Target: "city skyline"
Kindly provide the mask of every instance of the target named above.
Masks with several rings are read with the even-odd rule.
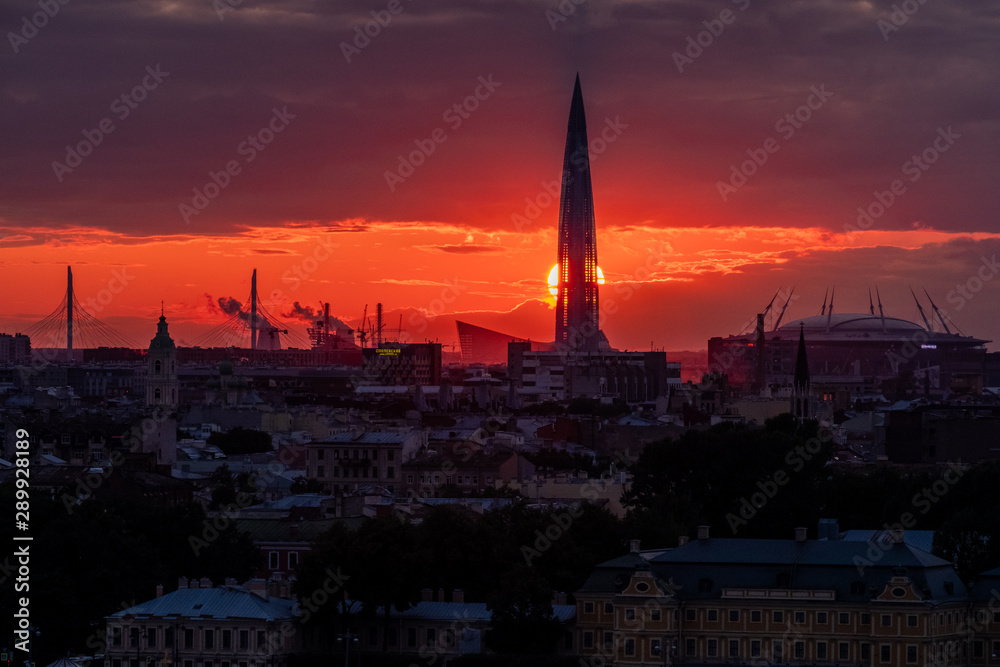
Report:
[[[6,289],[0,328],[12,334],[53,311],[64,291],[65,265],[73,265],[83,307],[139,342],[148,339],[162,301],[179,345],[223,320],[221,301],[244,300],[255,267],[270,311],[283,316],[330,301],[332,313],[351,324],[381,301],[393,326],[400,315],[412,340],[458,341],[452,319],[548,341],[556,308],[545,279],[556,258],[558,184],[567,97],[577,70],[587,90],[594,197],[606,298],[616,302],[604,330],[621,349],[704,349],[708,337],[738,333],[778,290],[797,288],[785,321],[818,313],[825,290],[837,285],[837,312],[867,312],[867,288],[879,286],[888,314],[920,322],[908,290],[924,288],[963,332],[996,340],[997,206],[990,179],[997,165],[996,12],[988,4],[805,3],[791,7],[776,2],[649,3],[536,3],[512,6],[420,5],[406,1],[316,9],[289,3],[137,3],[110,13],[102,3],[67,4],[31,31],[37,2],[16,2],[0,10],[0,25],[6,26],[4,155],[0,157],[0,276]]]

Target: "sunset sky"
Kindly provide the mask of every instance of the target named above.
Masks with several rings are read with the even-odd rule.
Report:
[[[908,288],[931,296],[965,334],[1000,341],[1000,263],[1000,86],[1000,5],[993,0],[952,1],[748,0],[633,1],[315,0],[16,0],[0,6],[0,109],[0,332],[18,332],[53,311],[64,295],[66,266],[73,265],[77,296],[87,310],[144,346],[153,335],[162,299],[175,341],[189,343],[225,319],[219,299],[246,300],[254,267],[268,310],[302,326],[291,311],[329,301],[333,314],[352,324],[381,300],[391,327],[401,318],[409,339],[456,343],[455,318],[533,339],[552,340],[555,310],[544,280],[556,259],[557,189],[574,75],[580,74],[588,121],[600,264],[607,280],[600,293],[608,339],[620,349],[704,350],[708,337],[739,332],[779,289],[796,291],[785,321],[819,313],[825,291],[836,286],[836,312],[867,312],[869,288],[878,287],[888,314],[920,320]],[[859,206],[873,215],[858,226]]]

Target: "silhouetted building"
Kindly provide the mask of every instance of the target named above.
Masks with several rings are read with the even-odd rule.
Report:
[[[31,345],[29,336],[18,333],[14,335],[6,334],[0,334],[0,363],[7,364],[28,364],[31,360]]]
[[[364,368],[365,373],[373,377],[377,383],[385,385],[438,385],[441,379],[441,344],[437,343],[387,343],[375,348],[367,348],[363,350]]]
[[[579,78],[577,75],[572,98],[564,157],[559,213],[557,303],[555,344],[562,349],[588,351],[597,350],[601,339],[599,324],[598,274],[595,220],[585,114]]]
[[[795,418],[801,421],[811,417],[811,408],[810,399],[811,387],[807,355],[804,334],[804,326],[800,326],[800,334],[793,383],[791,402],[791,412]]]
[[[168,333],[168,327],[165,317],[161,312],[156,335],[151,341],[147,356],[146,399],[146,404],[150,406],[167,406],[176,407],[178,402],[177,351],[173,340]]]
[[[530,343],[531,349],[542,350],[552,349],[552,343],[533,342],[529,340],[459,321],[456,322],[461,348],[462,359],[463,363],[507,364],[508,343],[514,342],[521,343]]]

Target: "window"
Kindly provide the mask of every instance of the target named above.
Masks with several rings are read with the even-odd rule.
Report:
[[[917,645],[907,645],[906,650],[906,662],[910,664],[915,664],[917,661]],[[983,642],[975,642],[980,644]]]
[[[386,460],[389,461],[394,461],[394,451],[390,449],[386,451]]]
[[[386,477],[389,479],[394,479],[395,477],[395,473],[394,466],[387,466],[386,471]]]
[[[772,645],[772,656],[773,662],[777,663],[781,663],[783,659],[783,645],[781,641],[774,641]]]
[[[190,628],[184,629],[183,642],[184,648],[193,648],[194,642],[194,630]]]
[[[713,639],[707,639],[707,657],[717,657],[718,651],[717,640]]]
[[[325,466],[321,465],[318,465],[316,471],[316,477],[321,478],[325,477]]]
[[[436,630],[433,628],[427,628],[425,635],[425,641],[426,645],[433,645],[436,640]]]
[[[112,646],[122,646],[122,636],[121,627],[113,627],[110,632],[111,636],[111,642]]]
[[[139,640],[140,632],[138,627],[131,627],[129,633],[129,646],[134,648],[139,646]]]
[[[816,659],[819,661],[826,661],[828,658],[827,650],[828,646],[827,642],[823,641],[816,642]]]
[[[871,645],[867,643],[862,643],[860,647],[860,651],[861,657],[862,662],[867,662],[871,660]]]
[[[845,612],[840,612],[838,616],[838,622],[843,625],[847,625],[850,621],[850,617],[849,613]]]
[[[685,642],[685,651],[686,655],[690,657],[695,655],[696,651],[696,640],[692,638],[687,638]]]
[[[625,610],[625,621],[635,621],[635,608],[629,608]]]
[[[146,630],[146,643],[147,647],[152,648],[156,647],[157,632],[155,627],[148,627]]]
[[[650,639],[650,655],[654,656],[658,656],[662,655],[662,650],[661,643],[659,639]]]
[[[729,640],[729,658],[739,658],[739,640],[732,639],[734,640]]]
[[[279,566],[279,553],[275,551],[271,551],[269,554],[269,569],[277,569]]]
[[[977,640],[973,642],[973,658],[982,658],[984,653],[984,642],[981,640]]]
[[[173,628],[166,628],[164,631],[164,646],[168,647],[173,645],[174,641],[174,632]]]
[[[696,620],[696,610],[690,608],[685,610],[685,620],[692,621]]]
[[[871,625],[871,613],[861,613],[860,621],[861,625]]]
[[[889,663],[891,660],[891,646],[887,644],[881,644],[880,647],[880,662],[885,663]]]
[[[773,623],[783,623],[783,611],[773,611],[772,618]]]
[[[391,627],[388,629],[387,644],[390,646],[396,646],[398,642],[397,629]]]
[[[613,604],[611,603],[607,603],[607,601],[604,605],[604,613],[609,614],[613,613]]]
[[[796,641],[794,644],[794,657],[796,660],[800,660],[804,659],[805,651],[805,645],[803,641]]]
[[[740,618],[740,614],[739,610],[729,610],[729,622],[739,622]]]
[[[762,614],[760,610],[753,610],[750,612],[751,616],[750,621],[753,623],[760,623],[762,620]]]
[[[907,615],[907,627],[918,627],[918,617],[915,615]]]
[[[416,628],[407,628],[407,645],[412,648],[417,646],[417,632]]]
[[[239,630],[239,648],[244,649],[249,649],[250,645],[249,630]]]
[[[661,621],[661,610],[658,608],[650,610],[650,621]]]
[[[817,612],[816,616],[816,620],[817,624],[828,624],[828,616],[827,612]]]
[[[751,640],[750,645],[750,652],[751,658],[761,658],[761,640]]]
[[[840,642],[838,646],[838,659],[842,661],[848,661],[850,653],[850,644],[847,642]]]
[[[614,646],[614,641],[613,632],[607,631],[604,634],[604,645],[606,649],[610,649]]]
[[[259,629],[256,633],[256,647],[259,649],[265,648],[266,644],[265,631]]]
[[[222,649],[228,649],[232,648],[232,630],[226,629],[222,629]]]
[[[408,484],[412,484],[413,482],[413,475],[414,474],[408,473],[406,477],[407,482]]]
[[[594,643],[593,640],[593,631],[587,631],[583,633],[583,644],[584,648],[593,648]]]
[[[204,629],[204,648],[209,649],[214,648],[214,630],[210,629]]]
[[[890,614],[881,614],[880,619],[880,625],[883,627],[888,627],[892,625],[892,618]]]
[[[585,602],[584,605],[584,613],[588,613],[589,614],[594,612],[594,603],[592,602]]]
[[[707,622],[718,622],[718,609],[708,609],[707,612]]]
[[[368,628],[368,644],[374,646],[378,644],[378,629],[375,625]]]
[[[635,656],[635,639],[629,638],[625,640],[625,648],[624,648],[626,656]]]
[[[805,624],[805,611],[795,611],[794,614],[794,624]]]
[[[298,561],[298,552],[289,552],[288,557],[288,565],[289,569],[293,569],[297,567]]]
[[[993,611],[992,619],[994,623],[1000,623],[1000,612],[996,611],[994,613]]]

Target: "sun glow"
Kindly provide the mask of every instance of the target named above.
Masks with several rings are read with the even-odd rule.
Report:
[[[549,293],[553,296],[558,296],[558,263],[552,266],[548,275],[547,281]],[[602,286],[605,282],[604,275],[602,270],[598,265],[597,270],[597,283]]]

